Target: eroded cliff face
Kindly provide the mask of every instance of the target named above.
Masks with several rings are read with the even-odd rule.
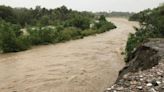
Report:
[[[161,60],[163,56],[164,58],[164,39],[149,39],[148,41],[144,43],[139,47],[137,49],[131,56],[128,60],[129,60],[126,66],[120,71],[118,80],[125,74],[129,72],[136,72],[141,71],[152,68],[153,66],[158,65],[158,64]]]
[[[164,92],[164,53],[164,39],[163,39],[157,38],[159,39],[150,39],[144,43],[139,47],[136,50],[128,60],[128,62],[126,66],[120,71],[119,76],[115,84],[111,87],[107,89],[107,92],[112,92],[116,91],[123,92],[160,92]]]

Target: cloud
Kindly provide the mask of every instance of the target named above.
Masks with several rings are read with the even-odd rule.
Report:
[[[161,3],[164,2],[164,0],[0,0],[0,4],[8,5],[14,7],[28,7],[26,8],[35,7],[37,5],[41,5],[42,7],[51,8],[55,8],[64,5],[70,8],[77,10],[84,11],[82,10],[93,11],[110,11],[108,10],[117,11],[133,11],[137,12],[147,8],[151,8],[156,7]]]

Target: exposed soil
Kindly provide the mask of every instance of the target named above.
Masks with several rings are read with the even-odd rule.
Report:
[[[132,55],[132,58],[130,59],[129,60],[125,67],[121,70],[118,78],[115,84],[108,88],[103,92],[164,92],[164,39],[162,38],[150,38],[152,39],[148,39],[138,47],[136,49],[131,55]]]
[[[134,32],[133,26],[138,24],[134,22],[129,22],[128,20],[121,18],[111,18],[111,20],[117,27],[117,28],[108,32],[100,34],[94,36],[86,37],[83,39],[71,41],[64,43],[55,44],[55,45],[38,46],[26,51],[16,53],[4,54],[0,54],[0,92],[101,92],[110,85],[111,85],[116,81],[119,70],[123,68],[125,64],[124,63],[123,57],[120,53],[124,50],[128,35],[130,32]]]

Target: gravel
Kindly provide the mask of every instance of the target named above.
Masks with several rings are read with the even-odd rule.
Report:
[[[141,71],[134,73],[128,73],[123,76],[118,82],[113,85],[111,86],[113,87],[106,88],[108,89],[104,91],[107,92],[164,92],[164,63],[160,62],[157,66],[153,67],[152,68],[147,70]]]

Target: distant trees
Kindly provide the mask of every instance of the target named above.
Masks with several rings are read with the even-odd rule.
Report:
[[[11,7],[1,6],[0,7],[0,18],[4,20],[12,23],[16,23],[16,16],[12,8]]]
[[[119,12],[114,11],[110,12],[99,12],[95,13],[96,16],[100,16],[103,15],[107,17],[123,17],[128,18],[134,14],[133,12]]]
[[[72,23],[73,24],[69,26],[76,25],[78,27],[80,27],[81,26],[77,23],[82,23],[82,28],[85,29],[84,27],[88,26],[89,23],[86,25],[84,25],[91,20],[88,19],[93,19],[94,15],[92,13],[86,12],[82,12],[74,11],[70,9],[67,9],[67,7],[63,6],[59,8],[49,10],[45,8],[41,8],[40,6],[36,6],[36,8],[35,9],[17,8],[13,8],[4,6],[0,6],[0,18],[8,22],[10,22],[14,24],[18,24],[22,26],[20,27],[25,27],[27,25],[33,26],[40,25],[44,26],[49,25],[58,25],[63,24],[63,22],[67,21],[71,21]],[[84,22],[83,20],[84,18]],[[85,22],[85,24],[83,23]]]

